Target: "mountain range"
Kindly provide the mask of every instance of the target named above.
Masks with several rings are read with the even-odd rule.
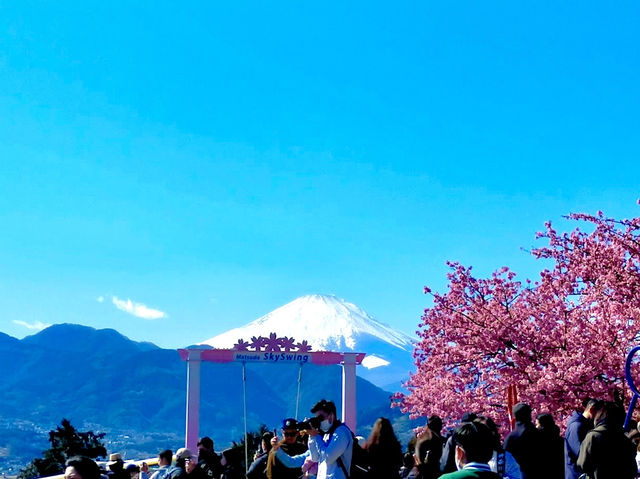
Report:
[[[119,452],[130,458],[154,456],[161,448],[179,448],[184,441],[186,382],[186,366],[175,350],[162,349],[150,343],[132,341],[111,328],[99,330],[74,324],[58,324],[21,340],[0,333],[0,429],[0,472],[13,473],[47,448],[46,432],[55,427],[65,416],[76,428],[105,432],[109,452]],[[228,346],[231,341],[261,333],[255,326],[271,329],[284,317],[282,313],[303,315],[307,323],[316,324],[316,320],[302,310],[309,308],[326,313],[321,320],[325,332],[341,330],[323,343],[313,328],[297,329],[298,320],[287,319],[288,335],[309,340],[315,349],[338,349],[371,351],[380,361],[369,368],[359,368],[359,373],[382,371],[377,380],[399,383],[400,378],[389,373],[408,344],[404,336],[373,320],[360,309],[334,297],[313,296],[301,298],[246,326],[226,333],[227,343],[221,335],[202,342],[211,347]],[[222,450],[231,441],[243,438],[242,379],[239,364],[204,364],[202,368],[200,433],[210,435]],[[255,431],[262,423],[272,428],[279,427],[282,419],[295,416],[298,370],[297,364],[280,366],[251,364],[247,368],[248,426]],[[365,436],[377,416],[391,417],[400,432],[409,433],[412,424],[396,409],[390,409],[390,393],[358,376],[357,387],[358,433]],[[299,416],[307,415],[310,406],[320,398],[332,399],[340,405],[341,371],[339,366],[323,367],[306,364],[303,369]],[[377,344],[378,350],[367,347]]]
[[[300,297],[241,327],[234,328],[200,343],[217,348],[231,348],[240,339],[248,339],[254,336],[266,336],[274,332],[280,336],[292,336],[299,340],[305,340],[316,350],[350,351],[368,353],[358,371],[358,375],[384,389],[399,390],[413,368],[413,343],[410,337],[373,318],[358,306],[332,295],[323,295],[315,294]]]

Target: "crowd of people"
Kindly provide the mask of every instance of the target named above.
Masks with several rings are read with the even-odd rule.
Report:
[[[503,440],[496,423],[491,417],[469,413],[463,415],[457,428],[443,436],[441,418],[433,415],[411,440],[404,451],[388,418],[378,418],[368,438],[356,437],[349,428],[338,419],[334,402],[322,399],[311,408],[312,418],[301,422],[289,417],[282,422],[282,438],[268,431],[262,435],[259,447],[246,473],[246,479],[458,479],[468,478],[499,479],[632,479],[638,476],[640,433],[635,426],[626,434],[623,429],[624,411],[617,403],[594,400],[585,401],[583,410],[576,411],[568,418],[564,438],[550,413],[539,413],[533,421],[532,408],[523,402],[513,407],[515,424]],[[147,465],[125,464],[118,454],[112,454],[107,465],[109,479],[245,479],[244,452],[235,447],[216,454],[212,439],[204,436],[198,443],[197,456],[185,448],[179,449],[174,456],[169,449],[158,454],[158,468],[151,473]],[[88,458],[74,457],[67,462],[66,479],[99,479],[104,476],[97,464]]]
[[[638,476],[640,435],[635,424],[627,434],[623,428],[625,416],[624,409],[616,403],[589,399],[585,401],[583,410],[574,412],[568,419],[563,437],[551,414],[541,413],[537,415],[534,423],[531,406],[523,403],[516,404],[512,410],[515,421],[513,428],[502,441],[497,425],[490,417],[467,413],[462,416],[459,427],[445,439],[441,434],[442,421],[436,416],[430,417],[426,427],[417,436],[412,451],[405,455],[405,464],[399,473],[402,479],[506,478],[511,479],[633,479]]]

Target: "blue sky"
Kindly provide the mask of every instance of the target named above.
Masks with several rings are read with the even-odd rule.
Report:
[[[0,7],[0,331],[19,337],[33,333],[27,326],[65,322],[115,328],[132,338],[174,348],[207,338],[254,319],[303,294],[326,293],[341,296],[402,331],[412,334],[427,303],[422,287],[444,290],[447,259],[473,265],[481,275],[505,265],[530,278],[541,267],[524,252],[547,219],[560,224],[563,213],[601,210],[618,217],[639,216],[640,174],[640,7],[637,2],[400,2],[194,2],[179,6],[171,2],[4,2]]]

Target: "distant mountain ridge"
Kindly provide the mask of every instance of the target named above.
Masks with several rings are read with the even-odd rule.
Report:
[[[150,342],[138,342],[131,340],[115,330],[110,328],[96,330],[85,326],[69,323],[62,323],[53,325],[36,334],[24,338],[21,343],[54,349],[61,349],[78,352],[89,353],[108,345],[111,351],[117,350],[130,351],[143,351],[161,348]]]
[[[111,328],[100,330],[73,324],[58,324],[21,340],[5,335],[0,335],[0,421],[0,450],[9,450],[8,458],[25,464],[46,447],[43,431],[51,429],[65,416],[77,427],[107,433],[109,452],[121,452],[127,457],[153,456],[162,448],[179,448],[184,439],[186,389],[186,365],[175,350],[162,349],[152,344],[132,341]],[[202,368],[200,433],[212,436],[220,448],[242,437],[242,378],[240,364],[204,364]],[[262,423],[278,428],[283,418],[295,416],[298,366],[247,365],[248,425],[253,431]],[[308,364],[303,367],[300,416],[309,415],[309,406],[322,397],[333,400],[340,405],[341,375],[339,366],[323,367]],[[379,415],[399,420],[402,416],[397,409],[390,409],[389,393],[361,378],[357,380],[358,433],[364,434]],[[24,430],[30,427],[34,429],[27,444],[24,439]],[[4,457],[0,457],[0,473],[3,468]]]
[[[410,337],[373,318],[358,306],[332,295],[314,294],[300,297],[241,327],[234,328],[219,335],[202,341],[201,344],[219,348],[231,348],[240,339],[249,339],[253,336],[268,336],[272,331],[281,336],[292,336],[299,340],[306,340],[317,350],[354,351],[367,353],[362,367],[358,369],[358,375],[380,387],[398,389],[413,368],[413,343]]]

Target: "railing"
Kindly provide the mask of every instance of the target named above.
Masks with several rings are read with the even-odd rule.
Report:
[[[153,467],[158,465],[158,457],[153,458],[140,460],[131,460],[123,462],[125,467],[130,464],[134,464],[140,467],[144,462],[149,466]],[[64,479],[66,474],[59,474],[52,476],[43,476],[37,479]],[[106,468],[108,461],[96,461],[96,462],[102,470],[106,470]]]

